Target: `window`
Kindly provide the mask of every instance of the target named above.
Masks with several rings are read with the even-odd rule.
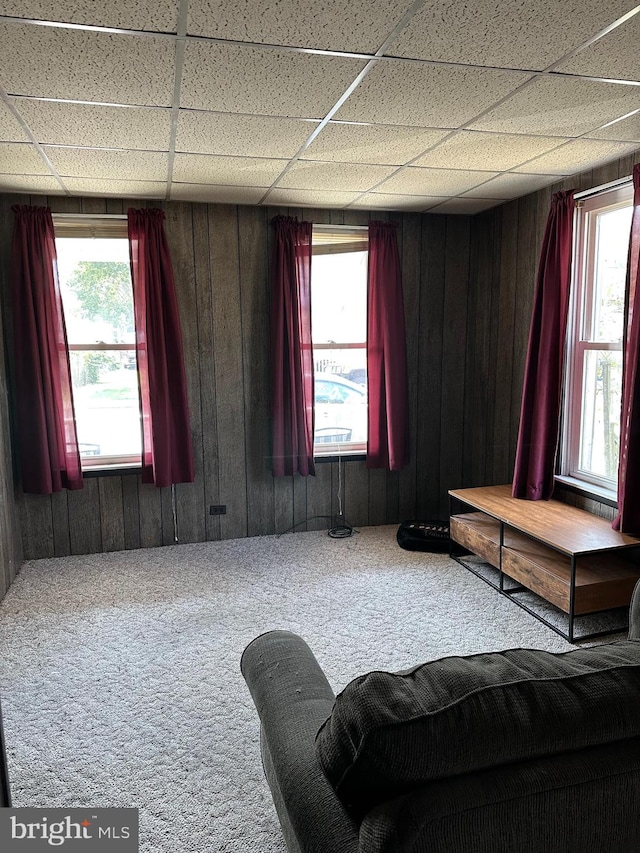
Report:
[[[367,227],[313,226],[311,304],[315,389],[315,421],[314,452],[315,456],[360,453],[366,451],[368,421],[367,390],[366,331],[368,232]]]
[[[632,186],[627,185],[588,197],[576,211],[576,220],[571,308],[568,329],[562,467],[561,474],[616,492],[618,464],[622,371],[622,343],[627,259],[633,196]]]
[[[130,269],[126,217],[106,217],[54,215],[59,278],[65,316],[79,449],[83,469],[140,464],[141,454],[140,408],[136,362],[133,297]]]

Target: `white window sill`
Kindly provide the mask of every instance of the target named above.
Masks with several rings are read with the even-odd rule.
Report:
[[[606,504],[617,508],[617,493],[613,490],[609,489],[566,475],[556,475],[554,479],[559,484],[568,488],[572,491],[580,494],[586,497]]]

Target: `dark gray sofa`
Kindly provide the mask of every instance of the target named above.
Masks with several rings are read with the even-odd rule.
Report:
[[[352,681],[337,698],[308,646],[299,636],[285,631],[273,631],[256,638],[243,652],[241,667],[260,717],[263,766],[290,853],[571,853],[637,853],[640,849],[640,582],[631,602],[629,639],[559,654],[520,649],[432,661],[404,673],[370,673]]]

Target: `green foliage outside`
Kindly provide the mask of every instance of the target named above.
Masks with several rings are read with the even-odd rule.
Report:
[[[102,352],[88,352],[84,354],[83,374],[81,384],[93,384],[99,382],[100,378],[100,374],[103,369],[112,370],[116,370],[119,366],[117,357],[111,354]]]
[[[133,320],[130,271],[129,265],[123,262],[97,261],[79,261],[67,284],[78,297],[81,313],[85,319],[110,323],[116,332],[119,340],[123,340],[125,335],[133,332]]]

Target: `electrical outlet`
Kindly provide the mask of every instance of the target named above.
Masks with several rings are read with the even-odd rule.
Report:
[[[221,515],[226,514],[226,505],[210,505],[210,515]]]

